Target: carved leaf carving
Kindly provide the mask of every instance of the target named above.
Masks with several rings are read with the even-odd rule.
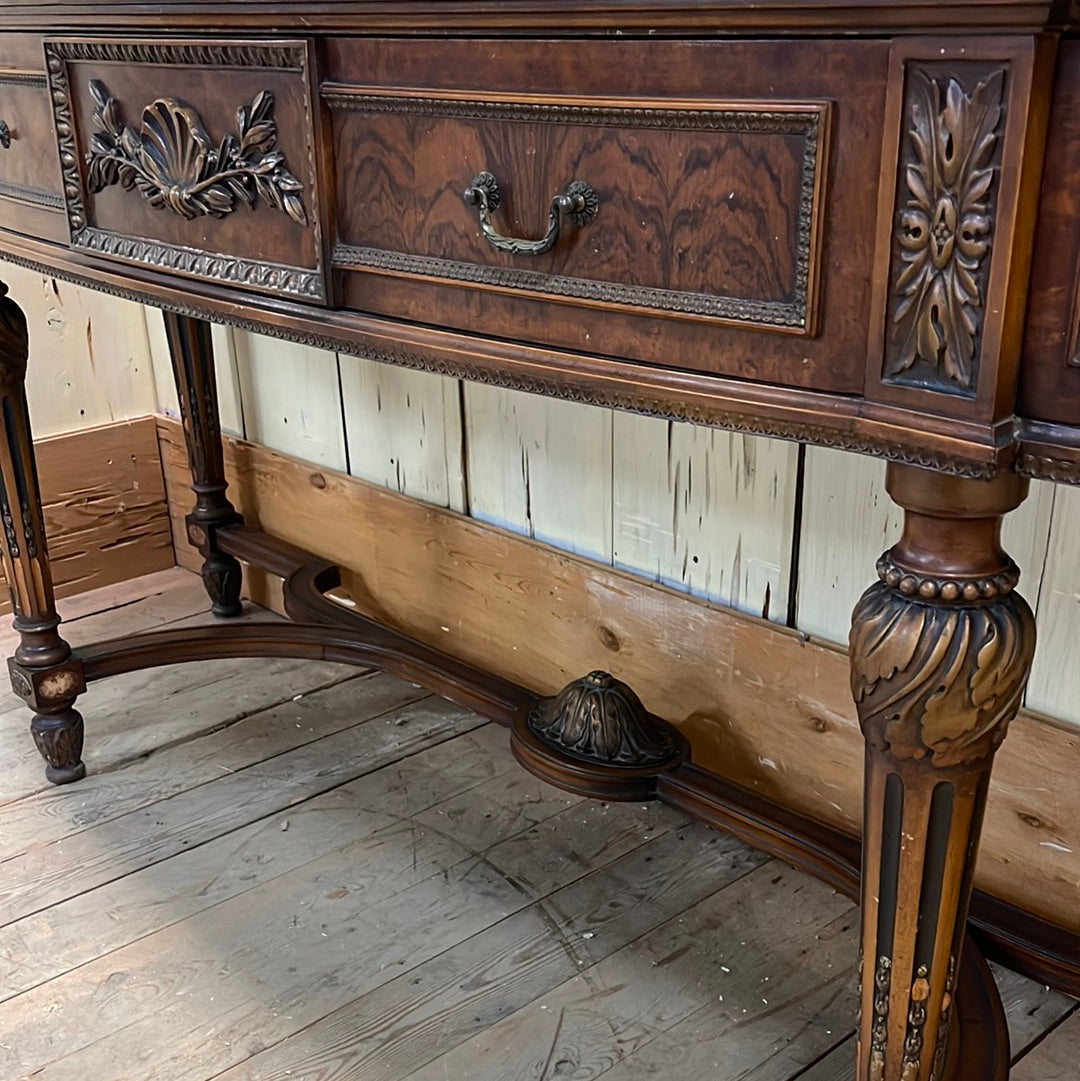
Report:
[[[984,299],[984,262],[990,249],[993,226],[991,193],[996,173],[994,156],[1003,109],[1004,70],[997,70],[976,85],[969,95],[954,78],[944,86],[927,72],[916,70],[909,75],[907,113],[912,154],[904,173],[908,197],[894,233],[900,250],[899,269],[894,268],[891,332],[884,374],[895,377],[922,361],[930,365],[938,377],[966,390],[972,387],[976,346]]]
[[[972,761],[991,753],[1004,737],[1008,724],[1019,707],[1034,649],[1035,627],[1030,608],[1016,592],[992,603],[971,605],[939,605],[914,602],[879,582],[864,593],[855,610],[851,635],[852,688],[863,729],[871,743],[900,757],[929,758],[939,767]]]
[[[93,80],[88,84],[94,104],[94,130],[87,159],[89,191],[97,192],[117,182],[127,190],[137,189],[151,206],[167,208],[189,220],[201,216],[224,217],[241,202],[253,208],[258,200],[285,213],[300,226],[308,223],[301,195],[304,186],[288,171],[283,154],[275,148],[278,130],[272,116],[274,96],[265,90],[237,111],[238,134],[228,133],[215,148],[196,110],[174,98],[159,98],[144,109],[140,130],[122,125],[119,106],[101,81]]]

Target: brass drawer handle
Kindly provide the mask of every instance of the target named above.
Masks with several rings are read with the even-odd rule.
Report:
[[[492,224],[490,214],[500,205],[500,194],[497,181],[491,173],[485,171],[478,174],[464,193],[466,203],[477,208],[480,227],[491,246],[498,250],[523,255],[540,255],[551,249],[557,241],[560,233],[561,215],[565,213],[580,227],[588,225],[596,216],[598,209],[598,197],[590,185],[580,180],[571,181],[563,192],[554,196],[550,204],[548,228],[545,236],[537,240],[531,240],[504,236],[498,233]]]
[[[11,133],[7,123],[0,119],[0,147],[6,149],[10,148],[11,142]]]

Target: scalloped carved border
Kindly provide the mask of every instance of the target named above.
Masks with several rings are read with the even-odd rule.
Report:
[[[160,65],[165,64],[266,68],[297,72],[307,80],[307,46],[301,42],[247,44],[240,42],[120,42],[50,39],[43,43],[52,103],[72,248],[121,259],[154,268],[216,280],[319,302],[326,301],[326,285],[322,269],[288,266],[103,231],[88,225],[67,70],[68,61],[104,61]],[[311,181],[312,217],[316,251],[322,251],[321,227],[317,201],[316,169],[313,140],[307,139],[308,176]],[[314,130],[309,94],[303,94],[307,130]]]
[[[818,270],[815,243],[820,214],[815,197],[827,156],[827,134],[831,105],[826,102],[787,102],[721,105],[716,108],[673,108],[501,101],[481,102],[448,97],[420,97],[327,90],[321,96],[331,108],[346,111],[521,122],[738,133],[798,135],[803,139],[796,244],[795,281],[792,301],[751,300],[545,274],[526,270],[490,266],[401,252],[341,245],[334,250],[333,265],[405,273],[532,292],[544,296],[585,299],[604,303],[722,320],[740,325],[805,334],[815,332],[811,297]]]
[[[104,40],[82,40],[61,38],[45,42],[46,56],[51,52],[65,60],[82,61],[102,61],[141,64],[175,64],[205,66],[252,67],[302,71],[306,69],[306,47],[298,43],[186,42],[171,42],[166,40],[113,42]]]
[[[79,248],[142,264],[151,268],[163,268],[208,279],[279,292],[305,299],[324,300],[322,277],[319,273],[289,266],[222,255],[145,240],[126,237],[87,227],[79,236]]]

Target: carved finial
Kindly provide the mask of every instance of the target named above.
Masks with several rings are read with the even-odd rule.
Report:
[[[602,671],[595,671],[571,683],[556,697],[543,700],[527,717],[528,728],[543,742],[567,754],[592,762],[631,767],[653,766],[670,761],[680,750],[679,737],[674,729],[650,715],[634,691],[625,683]]]

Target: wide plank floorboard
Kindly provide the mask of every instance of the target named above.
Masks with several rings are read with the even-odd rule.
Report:
[[[663,1077],[692,1081],[852,1081],[858,911],[845,899],[814,880],[658,804],[606,804],[565,794],[524,773],[510,756],[505,731],[412,685],[356,668],[296,661],[225,661],[165,668],[104,681],[79,702],[86,718],[89,777],[79,785],[48,787],[28,737],[26,709],[7,695],[0,704],[0,1078],[21,1081],[643,1081]],[[1073,1001],[1000,968],[995,970],[1009,1019],[1017,1081],[1075,1081],[1080,1016]],[[204,620],[205,598],[198,578],[176,570],[74,599],[65,632],[76,642]],[[252,608],[243,619],[276,618]]]

